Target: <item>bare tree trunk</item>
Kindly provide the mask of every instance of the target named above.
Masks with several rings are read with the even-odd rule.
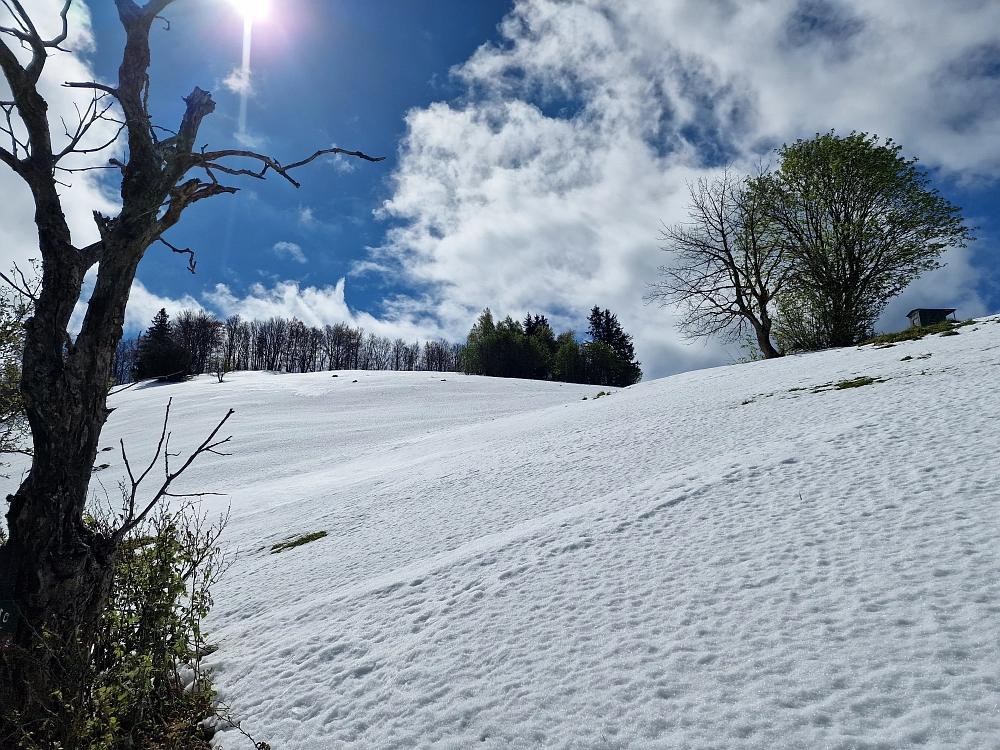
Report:
[[[153,19],[173,0],[150,0],[141,6],[130,0],[114,0],[127,37],[116,88],[88,81],[65,85],[93,91],[93,100],[62,151],[53,150],[46,103],[36,88],[47,59],[67,38],[67,15],[73,0],[63,0],[61,35],[46,41],[18,0],[3,4],[16,21],[14,27],[1,30],[31,52],[31,61],[24,66],[0,35],[0,65],[14,99],[3,104],[8,116],[17,115],[28,140],[8,132],[11,149],[0,147],[0,161],[19,175],[32,190],[42,263],[42,287],[34,302],[34,316],[27,321],[21,388],[35,446],[30,474],[11,498],[8,514],[9,541],[2,557],[16,567],[13,593],[21,614],[12,649],[0,652],[0,747],[8,747],[24,729],[43,731],[47,742],[72,742],[70,707],[78,697],[74,669],[87,666],[92,638],[109,595],[116,554],[116,538],[89,529],[84,520],[85,501],[102,429],[109,414],[106,401],[115,350],[121,338],[126,304],[138,265],[148,247],[176,224],[185,208],[202,199],[238,191],[219,182],[218,173],[263,178],[269,169],[298,186],[288,173],[325,153],[345,153],[378,162],[362,153],[329,148],[286,167],[269,157],[242,150],[207,152],[193,148],[202,119],[216,108],[209,93],[197,88],[185,99],[186,109],[176,133],[160,141],[148,112],[150,50],[148,36]],[[61,159],[84,149],[81,142],[93,125],[105,119],[110,107],[118,108],[128,143],[128,161],[110,160],[121,173],[122,211],[114,219],[94,213],[101,240],[86,248],[74,247],[57,188],[56,173]],[[73,340],[67,329],[88,269],[99,263],[97,279],[79,335]],[[249,160],[260,169],[230,168],[221,162],[234,158]],[[170,248],[190,256],[189,269],[195,270],[192,251]],[[203,177],[188,177],[196,169]]]

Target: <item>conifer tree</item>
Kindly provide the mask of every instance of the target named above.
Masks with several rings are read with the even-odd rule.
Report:
[[[182,380],[189,372],[190,356],[187,350],[175,340],[173,326],[164,307],[154,317],[149,327],[139,341],[135,367],[135,380],[158,378],[171,381]]]
[[[632,337],[623,330],[616,316],[607,309],[601,310],[598,306],[594,306],[588,319],[589,324],[588,335],[594,340],[584,347],[584,356],[588,363],[588,382],[623,387],[634,384],[640,380],[642,375],[639,362],[635,361],[635,356]]]

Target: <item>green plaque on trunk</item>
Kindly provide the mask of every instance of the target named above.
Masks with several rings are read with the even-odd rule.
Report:
[[[0,601],[0,651],[8,648],[13,641],[16,631],[20,613],[16,602],[8,600]]]

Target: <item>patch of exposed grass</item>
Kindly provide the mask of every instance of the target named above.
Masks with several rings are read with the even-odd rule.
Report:
[[[325,531],[319,531],[299,536],[294,538],[271,546],[270,551],[272,554],[279,553],[285,550],[304,545],[322,538],[329,534]]]
[[[840,381],[834,385],[834,389],[840,390],[843,389],[855,388],[873,384],[879,382],[885,382],[884,380],[867,376],[860,376],[852,379]]]
[[[947,320],[928,326],[914,326],[899,332],[880,335],[863,342],[859,346],[872,344],[879,348],[887,347],[903,341],[919,340],[925,336],[933,334],[950,335],[958,335],[957,329],[974,323],[973,319],[959,322]]]

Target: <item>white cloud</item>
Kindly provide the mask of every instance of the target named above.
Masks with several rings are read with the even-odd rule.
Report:
[[[343,154],[338,153],[328,157],[328,161],[338,173],[344,174],[354,172],[357,168],[353,157],[348,157]],[[335,143],[332,147],[336,148]]]
[[[432,315],[453,339],[464,336],[478,311],[488,304],[498,313],[546,312],[557,326],[580,325],[592,304],[612,309],[634,336],[649,377],[728,358],[719,346],[685,346],[674,333],[670,311],[642,305],[642,295],[666,257],[655,248],[659,223],[683,219],[687,181],[730,162],[745,169],[780,144],[828,130],[861,130],[893,137],[926,165],[960,178],[1000,176],[1000,109],[995,69],[1000,60],[1000,4],[969,0],[762,0],[752,3],[704,0],[520,0],[502,25],[504,44],[484,46],[453,74],[468,92],[455,104],[438,103],[409,113],[393,195],[379,215],[399,222],[370,261],[394,269],[426,295],[391,308],[401,315]],[[887,311],[918,297],[957,295],[970,310],[981,304],[967,289],[977,279],[966,251],[950,252],[947,267],[924,278]]]
[[[220,82],[227,89],[233,93],[251,97],[255,96],[255,92],[252,84],[250,71],[239,66],[233,68],[229,75]]]
[[[123,327],[125,337],[134,336],[148,327],[156,313],[162,308],[173,318],[181,311],[187,309],[205,309],[203,305],[189,295],[185,295],[179,299],[174,299],[157,295],[149,291],[137,278],[132,284]],[[87,310],[87,301],[92,293],[96,282],[97,268],[93,267],[86,275],[80,300],[75,306],[68,329],[74,335],[78,334]]]
[[[345,299],[345,279],[340,279],[335,286],[303,287],[293,281],[282,281],[269,288],[259,284],[252,285],[245,296],[236,296],[226,284],[218,284],[213,291],[202,295],[206,306],[224,318],[236,314],[248,320],[274,317],[295,318],[311,326],[321,326],[342,323],[362,327],[367,331],[392,338],[400,337],[410,341],[440,338],[444,332],[437,327],[434,322],[408,309],[392,309],[381,319],[370,314],[351,310]]]
[[[92,81],[94,75],[82,53],[90,52],[94,45],[88,8],[82,3],[74,3],[70,10],[69,37],[63,46],[72,52],[58,52],[48,56],[45,73],[39,83],[39,91],[49,104],[48,112],[54,148],[61,149],[64,145],[62,117],[71,128],[76,124],[76,107],[85,112],[92,95],[86,90],[65,88],[61,84],[66,81]],[[39,258],[37,233],[33,222],[34,206],[30,192],[24,182],[5,165],[0,166],[0,268],[4,272],[15,263],[24,270],[29,269],[28,258]],[[111,215],[117,213],[116,200],[102,184],[99,171],[69,174],[60,172],[60,179],[68,185],[60,189],[63,208],[72,233],[73,242],[81,248],[99,239],[92,213],[95,209]],[[29,6],[42,36],[53,36],[59,32],[58,13],[63,3],[59,0],[34,0]],[[68,157],[62,166],[77,168],[106,164],[112,149],[101,153]],[[100,121],[92,128],[85,145],[100,144],[113,137],[117,127]],[[10,92],[0,75],[0,100],[10,100]],[[0,25],[11,26],[8,12],[0,6]],[[14,45],[15,52],[26,62],[25,52]],[[3,139],[0,145],[10,150],[10,141]]]
[[[295,243],[285,241],[281,241],[276,243],[273,247],[275,254],[280,258],[289,258],[299,263],[304,264],[308,262],[300,246]]]

